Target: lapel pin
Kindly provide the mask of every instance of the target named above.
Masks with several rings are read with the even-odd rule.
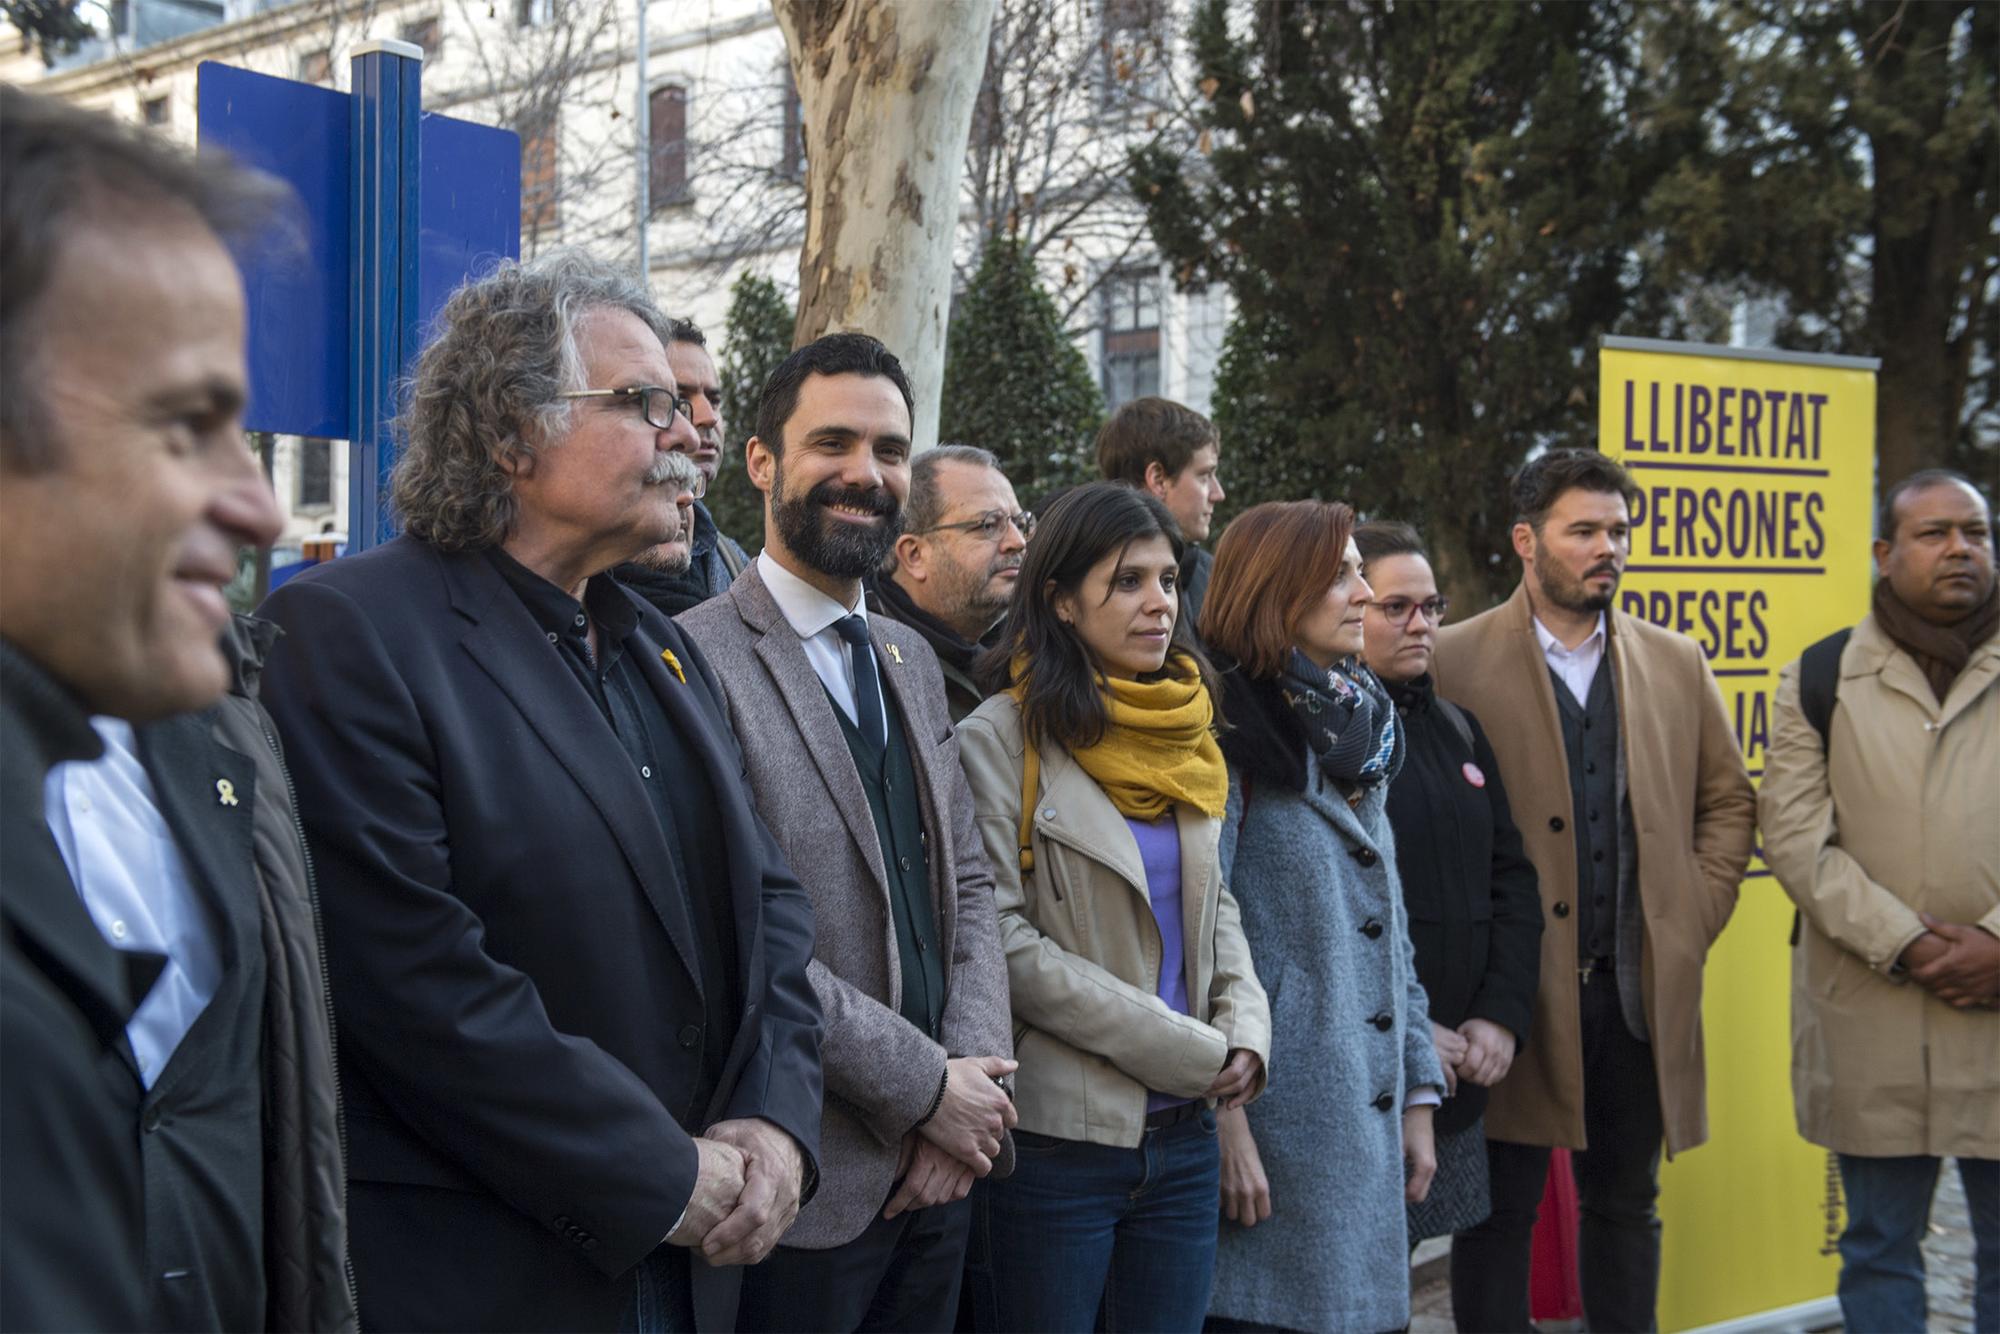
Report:
[[[216,779],[215,786],[219,803],[224,806],[235,807],[240,804],[239,799],[236,794],[233,782],[228,779]]]
[[[901,665],[903,660],[898,646],[893,643],[888,643],[885,647],[892,658],[897,665]]]
[[[686,677],[680,661],[670,649],[662,649],[661,658],[674,675],[682,684],[686,684]]]

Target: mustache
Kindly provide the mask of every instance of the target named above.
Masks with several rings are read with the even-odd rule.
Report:
[[[828,507],[837,505],[857,509],[891,518],[900,512],[900,503],[892,493],[883,487],[846,487],[829,478],[810,489],[806,496],[806,502]]]
[[[1589,578],[1604,574],[1616,576],[1620,571],[1620,567],[1614,562],[1605,562],[1591,568],[1585,573],[1584,577]]]
[[[648,485],[664,485],[672,483],[691,490],[701,474],[689,456],[678,452],[655,455],[644,476],[644,482]]]

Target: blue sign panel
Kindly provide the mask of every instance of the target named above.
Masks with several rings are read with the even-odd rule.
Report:
[[[290,184],[300,200],[290,244],[265,237],[238,250],[249,304],[250,403],[244,418],[247,429],[347,440],[363,435],[351,418],[355,375],[352,311],[356,283],[367,277],[353,272],[353,113],[349,94],[204,61],[198,71],[198,134],[203,148],[220,148]],[[415,325],[422,333],[456,285],[519,253],[520,147],[514,133],[426,113],[420,123],[421,188]],[[398,201],[384,198],[381,207],[399,207]]]
[[[344,440],[350,438],[350,98],[345,93],[206,62],[198,67],[198,134],[202,149],[219,148],[291,185],[300,204],[289,236],[265,236],[240,247],[237,258],[247,288],[250,395],[244,421],[248,429]]]

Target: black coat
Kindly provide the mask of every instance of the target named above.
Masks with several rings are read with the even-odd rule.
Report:
[[[320,880],[350,1139],[350,1230],[364,1325],[389,1329],[612,1329],[632,1290],[631,1270],[676,1224],[697,1178],[693,1135],[720,1118],[765,1117],[799,1140],[815,1175],[820,1117],[819,1008],[805,972],[814,939],[810,903],[751,804],[719,688],[701,655],[673,624],[647,605],[623,646],[713,786],[717,807],[710,833],[725,846],[743,989],[733,1010],[742,1017],[705,1102],[704,1003],[688,902],[643,782],[594,702],[488,559],[403,539],[314,569],[273,594],[262,613],[288,630],[271,655],[262,694],[281,731]],[[693,1302],[702,1329],[733,1324],[739,1271],[694,1262]]]
[[[137,1329],[150,1327],[143,1239],[143,1196],[134,1097],[112,1077],[127,1048],[123,1027],[159,972],[160,956],[120,953],[104,940],[83,904],[44,817],[43,783],[54,763],[97,758],[103,747],[77,700],[5,641],[0,641],[0,911],[0,1268],[0,1329]]]
[[[1538,984],[1542,915],[1537,876],[1510,815],[1497,761],[1475,716],[1462,711],[1472,733],[1470,746],[1441,710],[1428,677],[1390,687],[1406,730],[1406,763],[1391,785],[1388,803],[1418,972],[1429,998],[1430,1019],[1448,1029],[1478,1017],[1506,1027],[1525,1046]],[[1485,1107],[1487,1090],[1463,1081],[1438,1114],[1437,1129],[1444,1133],[1470,1125]]]

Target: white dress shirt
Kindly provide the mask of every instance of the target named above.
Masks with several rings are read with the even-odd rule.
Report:
[[[836,622],[856,613],[867,621],[865,602],[858,593],[854,607],[847,607],[778,564],[765,549],[756,557],[759,573],[785,619],[799,637],[806,656],[824,686],[852,724],[859,726],[852,658],[849,647],[834,628]],[[885,706],[880,716],[888,717]]]
[[[94,922],[114,948],[165,955],[169,962],[127,1024],[126,1032],[145,1086],[150,1089],[219,986],[222,969],[217,927],[193,886],[187,863],[157,805],[153,785],[136,752],[136,737],[129,722],[96,716],[90,721],[106,746],[105,754],[93,762],[71,761],[53,767],[45,780],[45,813],[51,833]]]
[[[1568,649],[1545,627],[1538,617],[1532,618],[1536,635],[1543,649],[1547,664],[1566,685],[1579,706],[1585,705],[1606,646],[1606,621],[1604,612],[1599,612],[1596,626],[1590,635],[1574,649]]]

